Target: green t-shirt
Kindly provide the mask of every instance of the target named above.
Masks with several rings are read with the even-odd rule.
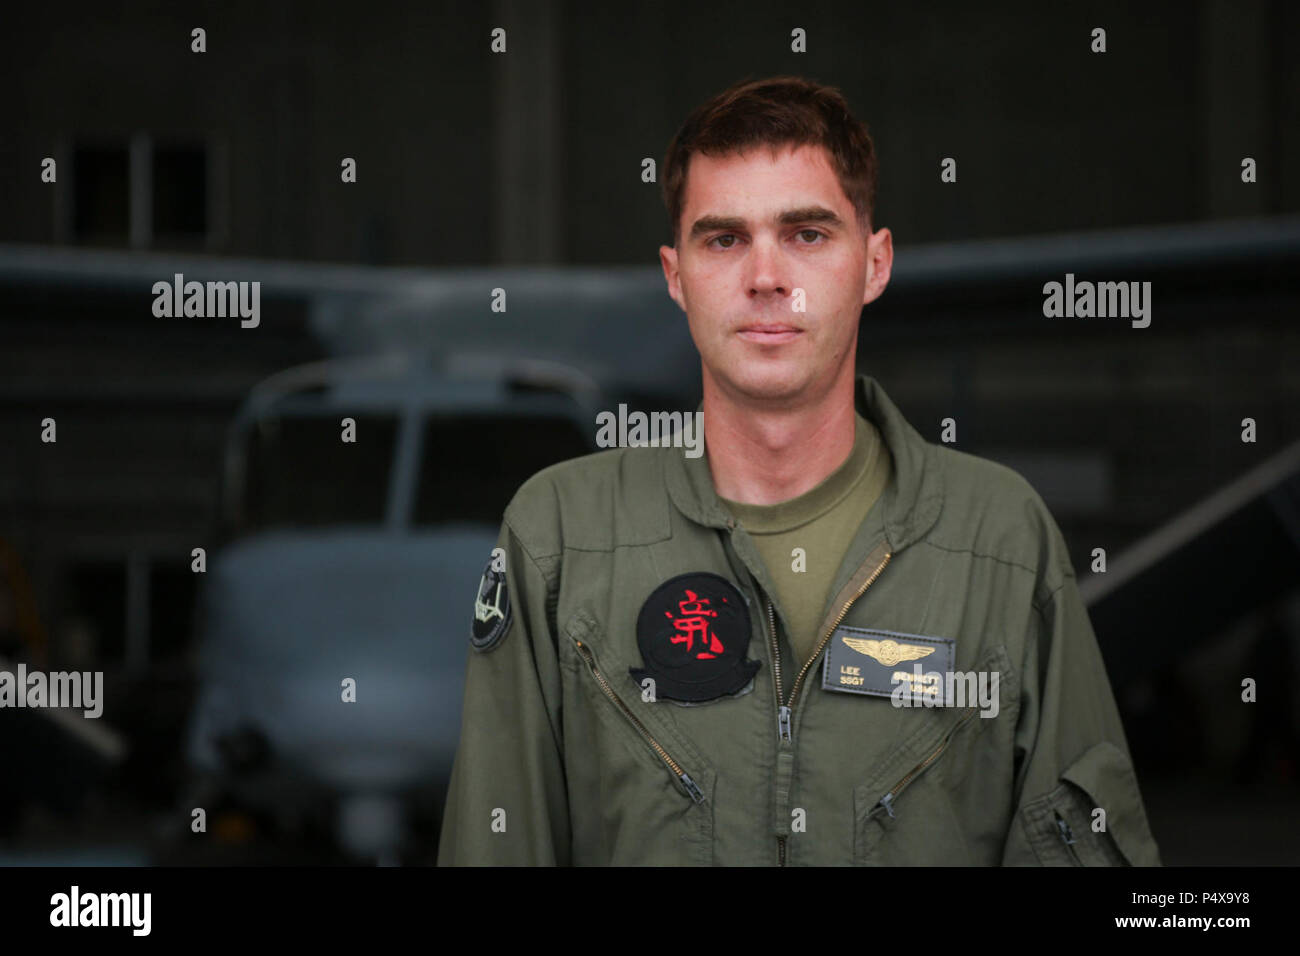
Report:
[[[821,636],[818,631],[826,598],[848,547],[868,513],[885,488],[892,469],[892,458],[874,423],[857,414],[854,447],[845,462],[817,486],[792,499],[772,505],[756,505],[721,499],[723,504],[751,536],[775,584],[776,597],[791,627],[790,642],[799,667],[810,658]]]

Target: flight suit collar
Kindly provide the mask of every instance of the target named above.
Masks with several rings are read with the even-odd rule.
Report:
[[[859,375],[855,384],[855,407],[876,425],[893,458],[894,473],[881,498],[885,533],[892,553],[896,553],[924,535],[937,520],[943,502],[943,482],[934,446],[923,439],[907,421],[876,380],[870,376]],[[709,527],[732,528],[734,521],[715,491],[706,453],[694,458],[674,454],[661,457],[665,464],[665,478],[670,497],[679,511],[690,520]]]

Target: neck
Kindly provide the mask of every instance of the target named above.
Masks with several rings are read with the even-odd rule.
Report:
[[[847,363],[830,388],[820,394],[796,402],[777,405],[756,404],[719,386],[706,369],[703,379],[703,420],[708,459],[716,492],[720,497],[741,503],[764,505],[787,501],[816,487],[848,459],[855,440],[854,376],[852,363]]]

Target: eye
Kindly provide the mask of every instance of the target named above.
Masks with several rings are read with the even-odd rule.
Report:
[[[725,234],[713,238],[709,244],[718,243],[720,248],[732,248],[737,237],[733,234]]]
[[[811,245],[816,243],[819,238],[824,238],[824,234],[818,230],[809,228],[801,230],[796,234],[803,240],[801,244]]]

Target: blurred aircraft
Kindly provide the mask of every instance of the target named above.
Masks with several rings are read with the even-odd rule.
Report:
[[[206,805],[233,803],[270,815],[288,831],[304,818],[332,814],[337,845],[354,858],[390,863],[401,858],[412,817],[439,813],[459,733],[463,675],[476,587],[495,545],[503,508],[522,481],[551,463],[591,452],[599,391],[587,376],[553,363],[454,355],[438,366],[408,352],[367,359],[333,359],[284,371],[255,388],[231,427],[225,461],[222,515],[229,541],[212,558],[198,602],[199,694],[188,738],[188,758],[200,776]],[[342,441],[347,418],[355,425],[355,442]],[[355,682],[355,702],[344,702],[347,681]]]

